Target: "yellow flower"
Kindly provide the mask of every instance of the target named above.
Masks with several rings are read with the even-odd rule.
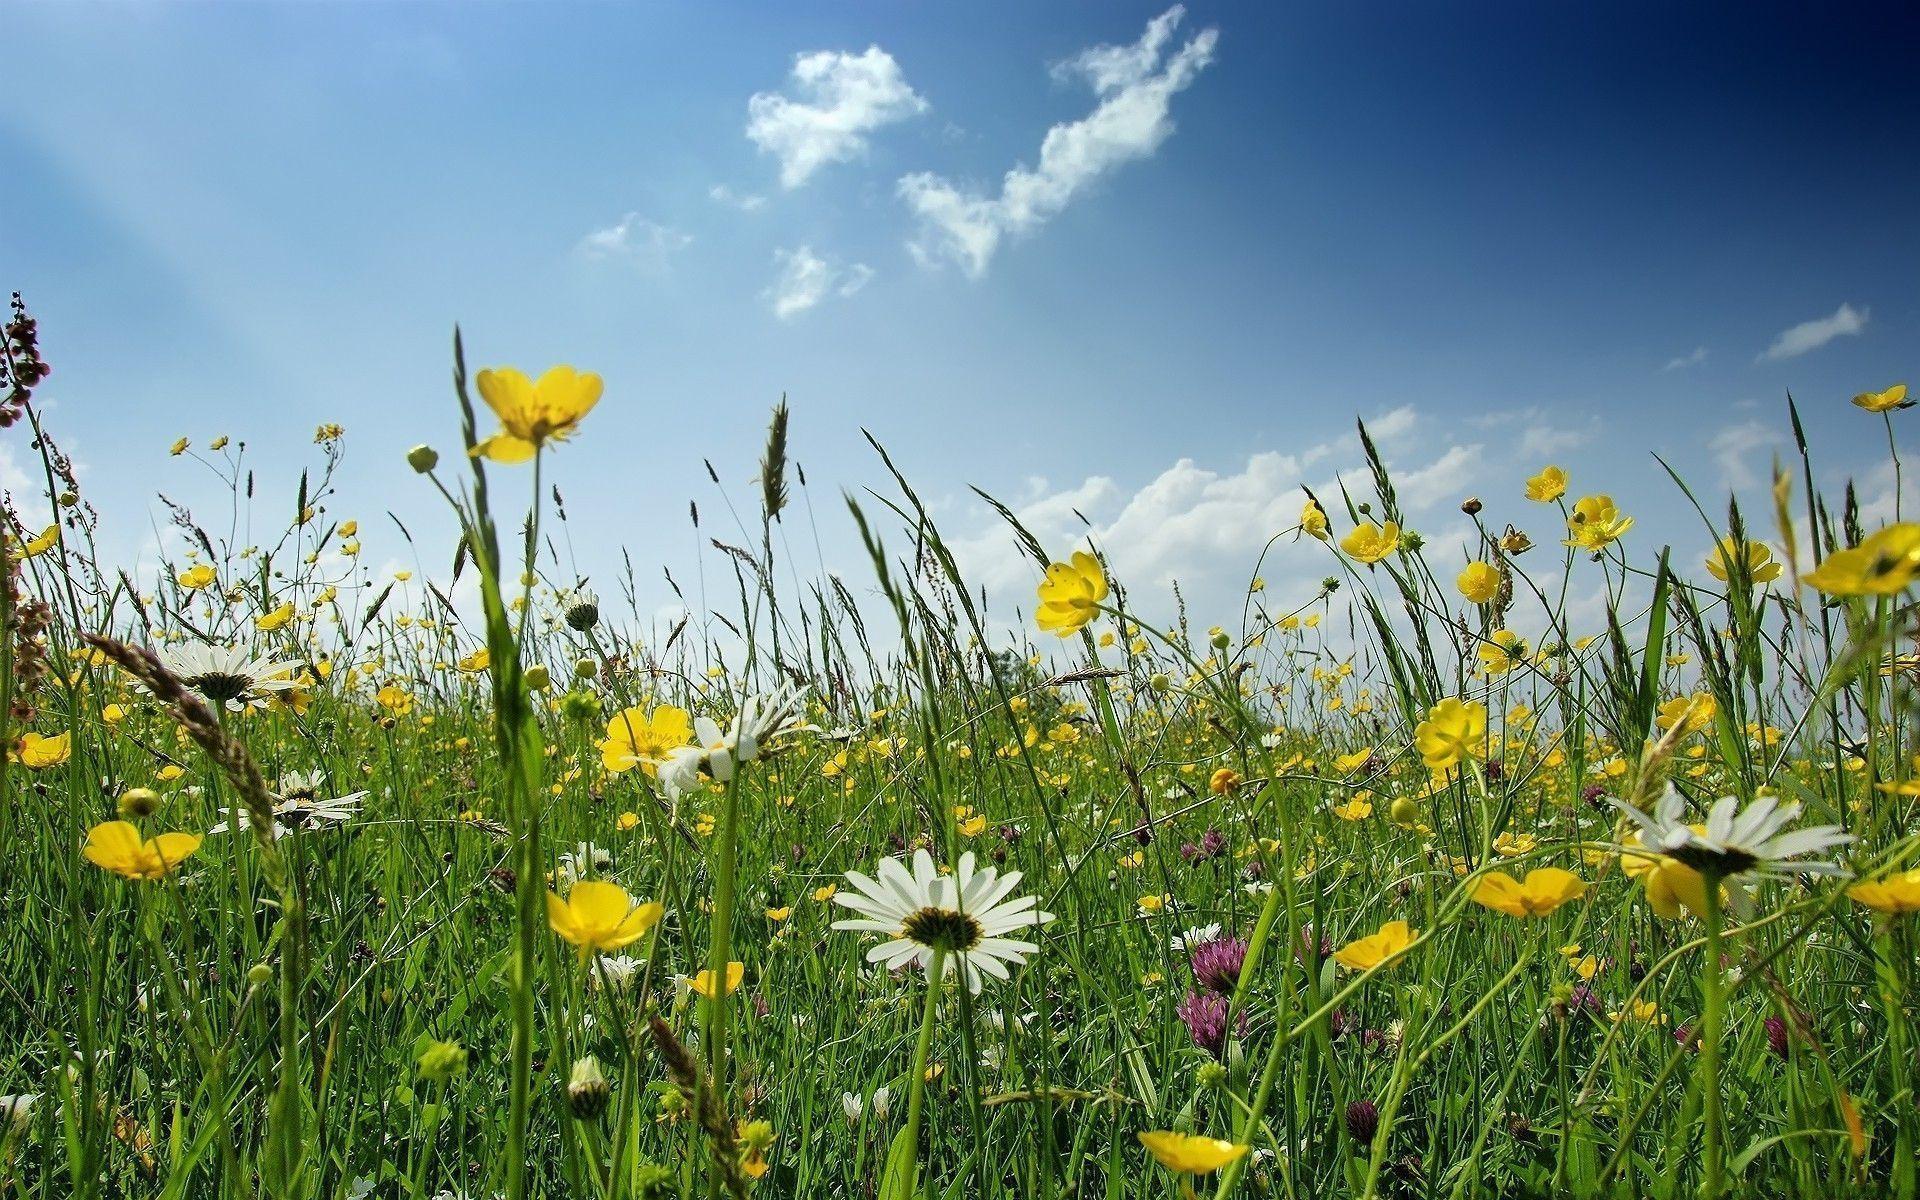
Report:
[[[1920,870],[1910,870],[1892,874],[1876,880],[1863,881],[1848,888],[1848,894],[1855,902],[1890,915],[1902,915],[1920,911]]]
[[[1339,964],[1351,970],[1364,971],[1396,961],[1413,943],[1418,933],[1404,921],[1397,920],[1384,923],[1376,933],[1361,938],[1335,951],[1334,958]]]
[[[1343,803],[1330,808],[1331,813],[1342,820],[1353,822],[1364,820],[1373,813],[1373,804],[1363,796],[1356,796]]]
[[[1415,745],[1426,765],[1433,771],[1445,771],[1457,766],[1463,759],[1484,757],[1486,753],[1487,711],[1483,704],[1450,696],[1433,706],[1415,731]]]
[[[1396,523],[1388,522],[1383,526],[1377,526],[1370,521],[1355,527],[1340,543],[1341,548],[1358,561],[1371,565],[1379,562],[1394,552],[1399,547],[1400,529]]]
[[[29,732],[22,735],[18,742],[14,760],[31,769],[38,770],[62,765],[69,760],[71,753],[71,733],[64,732],[51,736],[43,736],[37,733]]]
[[[1474,604],[1486,604],[1493,601],[1500,589],[1501,577],[1498,570],[1484,561],[1473,561],[1457,576],[1457,587],[1465,599]]]
[[[1905,589],[1920,569],[1920,524],[1901,523],[1886,527],[1869,536],[1857,547],[1834,551],[1804,578],[1806,583],[1825,593],[1842,596],[1867,595],[1894,595]]]
[[[22,548],[22,557],[27,558],[35,557],[51,549],[59,540],[59,526],[51,523],[42,533],[27,541]]]
[[[1914,402],[1907,399],[1907,386],[1903,383],[1892,385],[1883,391],[1862,393],[1854,396],[1852,402],[1856,406],[1872,413],[1884,413],[1913,406]]]
[[[1073,553],[1070,563],[1053,563],[1047,569],[1045,577],[1037,589],[1039,604],[1034,615],[1039,628],[1064,638],[1083,627],[1097,615],[1097,607],[1109,594],[1108,582],[1097,559],[1086,551]]]
[[[473,447],[472,454],[511,464],[529,461],[547,441],[566,441],[601,397],[604,383],[597,374],[577,372],[572,366],[562,365],[550,368],[535,382],[514,368],[482,369],[475,380],[482,397],[501,422],[501,431]]]
[[[1138,1140],[1162,1165],[1172,1171],[1199,1176],[1210,1174],[1246,1155],[1251,1147],[1218,1139],[1169,1131],[1142,1131],[1137,1134]]]
[[[1723,582],[1727,581],[1733,564],[1744,561],[1749,576],[1755,584],[1770,583],[1782,574],[1782,565],[1774,559],[1771,549],[1763,543],[1749,541],[1739,546],[1731,536],[1721,539],[1714,550],[1706,557],[1705,566],[1710,575]]]
[[[1209,780],[1209,790],[1212,794],[1219,795],[1229,794],[1238,788],[1243,779],[1239,773],[1229,768],[1222,767],[1213,772]]]
[[[616,820],[616,828],[623,832],[630,831],[639,825],[640,819],[637,813],[632,811],[623,811]]]
[[[605,952],[618,950],[640,939],[658,923],[665,910],[658,901],[636,905],[625,889],[614,883],[587,879],[574,885],[565,900],[550,891],[547,900],[548,924],[561,938],[579,948],[583,957],[591,951]]]
[[[1316,501],[1309,500],[1303,508],[1300,518],[1300,530],[1307,535],[1323,541],[1328,538],[1328,519],[1325,512]]]
[[[1611,497],[1604,494],[1584,496],[1575,503],[1573,513],[1568,519],[1568,527],[1571,535],[1563,544],[1597,552],[1614,542],[1633,526],[1634,519],[1619,513]]]
[[[1525,660],[1528,648],[1526,642],[1510,630],[1500,629],[1491,634],[1489,638],[1478,645],[1477,652],[1483,674],[1491,676],[1502,675],[1512,670]]]
[[[1546,916],[1564,903],[1582,898],[1586,889],[1585,883],[1572,873],[1558,868],[1544,868],[1530,871],[1522,882],[1504,873],[1490,873],[1477,880],[1470,898],[1482,906],[1519,918]]]
[[[1667,920],[1679,920],[1686,910],[1704,917],[1706,909],[1705,878],[1696,870],[1672,858],[1660,857],[1641,876],[1648,903],[1658,917]]]
[[[696,993],[708,999],[715,998],[714,980],[712,971],[703,969],[694,976],[690,982],[691,989]],[[737,990],[744,978],[744,964],[739,961],[730,961],[726,969],[725,982],[725,994],[730,995]]]
[[[812,900],[819,903],[830,901],[837,892],[837,885],[829,884],[815,889],[811,894]]]
[[[202,842],[201,836],[183,832],[163,833],[150,840],[143,840],[136,826],[126,821],[117,820],[98,824],[90,830],[83,851],[84,858],[98,866],[134,880],[156,880],[164,877],[198,849]]]
[[[1691,734],[1704,729],[1712,723],[1717,713],[1717,703],[1710,693],[1698,692],[1688,696],[1674,698],[1662,704],[1659,709],[1656,724],[1663,730],[1669,730],[1678,725],[1682,727],[1683,734]]]
[[[380,688],[376,694],[377,703],[395,715],[404,715],[412,709],[414,702],[412,694],[398,685],[389,684]]]
[[[791,915],[792,910],[789,905],[775,908],[769,908],[764,911],[768,920],[778,923],[786,921]]]
[[[184,453],[188,448],[190,444],[189,438],[181,437],[174,442],[170,449],[171,456],[178,456]]]
[[[1529,500],[1544,503],[1551,503],[1566,493],[1568,480],[1566,472],[1558,466],[1548,465],[1535,475],[1526,479],[1526,495]]]
[[[463,672],[470,673],[477,673],[486,671],[490,666],[490,650],[486,647],[481,647],[460,658],[457,663],[458,669]]]
[[[284,626],[293,616],[295,612],[294,605],[289,601],[268,612],[257,617],[255,622],[258,629],[264,632],[271,632]]]
[[[177,583],[188,590],[201,590],[212,584],[218,578],[215,568],[207,564],[198,564],[177,575]]]
[[[609,721],[605,739],[599,743],[604,768],[611,773],[620,773],[639,765],[650,776],[654,775],[658,764],[672,750],[693,743],[694,735],[690,714],[685,709],[663,705],[649,712],[638,706],[624,710]]]

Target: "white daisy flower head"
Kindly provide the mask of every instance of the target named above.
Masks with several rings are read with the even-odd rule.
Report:
[[[779,750],[782,743],[794,735],[814,727],[804,721],[804,701],[807,690],[803,685],[789,685],[773,692],[748,695],[725,731],[708,716],[696,717],[693,723],[696,744],[670,751],[657,769],[657,778],[671,800],[694,790],[704,775],[724,784],[732,779],[736,767]]]
[[[1638,826],[1640,846],[1674,859],[1704,874],[1725,879],[1748,874],[1783,878],[1795,875],[1841,875],[1846,871],[1835,862],[1801,858],[1852,843],[1853,836],[1830,824],[1789,830],[1803,807],[1797,802],[1781,803],[1776,795],[1761,795],[1742,812],[1737,796],[1724,796],[1713,803],[1703,830],[1687,823],[1684,798],[1670,786],[1649,815],[1617,799],[1610,801]]]
[[[196,642],[162,643],[153,646],[153,651],[168,672],[214,703],[239,712],[250,703],[265,699],[269,694],[294,688],[297,682],[293,674],[299,663],[255,656],[244,646],[220,646]]]
[[[284,837],[293,832],[316,830],[345,823],[354,817],[368,792],[363,790],[336,797],[325,797],[323,790],[324,778],[318,770],[308,773],[293,771],[283,773],[273,797],[274,830],[276,837]],[[228,812],[228,818],[208,830],[209,835],[223,834],[231,829],[246,830],[251,828],[251,817],[244,808],[237,806]]]
[[[1017,966],[1039,949],[1034,943],[1004,936],[1014,930],[1044,924],[1055,918],[1037,909],[1037,896],[1008,898],[1023,876],[1018,871],[1001,875],[995,867],[976,871],[974,854],[964,853],[951,877],[940,874],[927,850],[915,854],[911,868],[901,859],[881,859],[874,879],[854,870],[846,875],[850,888],[835,894],[834,901],[862,915],[833,923],[835,929],[886,934],[890,938],[867,952],[866,959],[891,971],[913,961],[928,970],[937,950],[944,953],[943,974],[957,973],[971,991],[978,992],[983,974],[1002,980],[1009,978],[1009,965]]]

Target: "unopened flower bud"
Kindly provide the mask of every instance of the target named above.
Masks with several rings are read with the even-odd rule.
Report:
[[[424,474],[433,470],[438,465],[439,455],[432,447],[422,444],[414,446],[407,454],[407,462],[416,472]]]
[[[270,964],[264,963],[257,963],[250,967],[247,973],[247,981],[254,986],[262,986],[271,981],[274,974]]]
[[[611,1086],[595,1057],[589,1056],[574,1062],[567,1090],[569,1108],[575,1118],[582,1120],[594,1119],[604,1112],[609,1102]]]
[[[588,680],[594,678],[598,672],[598,664],[594,659],[584,657],[574,662],[573,671],[575,678],[582,680]]]
[[[551,681],[549,669],[541,664],[533,664],[524,671],[523,677],[528,688],[533,691],[543,691],[549,686]]]
[[[1479,514],[1483,507],[1482,502],[1476,497],[1469,497],[1460,506],[1463,513],[1470,516]]]
[[[159,809],[161,801],[160,796],[153,789],[144,787],[134,787],[121,794],[117,802],[117,810],[122,817],[131,819],[149,816]]]

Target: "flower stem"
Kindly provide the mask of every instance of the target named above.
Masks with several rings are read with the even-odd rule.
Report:
[[[1701,1193],[1703,1200],[1715,1200],[1723,1191],[1724,1157],[1724,1124],[1719,1081],[1719,1055],[1724,1013],[1724,1000],[1721,967],[1721,937],[1722,915],[1719,875],[1708,872],[1705,882],[1706,930],[1705,958],[1701,981],[1703,1003],[1701,1061],[1704,1119],[1703,1178]]]
[[[900,1200],[907,1200],[917,1193],[918,1140],[922,1122],[927,1064],[947,951],[935,946],[927,971],[928,982],[921,1024],[916,1043],[910,1080],[907,1122],[903,1133],[904,1157],[900,1164],[900,1175],[889,1195]]]

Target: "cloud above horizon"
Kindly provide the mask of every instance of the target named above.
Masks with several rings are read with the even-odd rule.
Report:
[[[851,160],[867,152],[869,135],[876,130],[923,113],[929,106],[908,84],[897,62],[877,45],[871,45],[859,55],[836,51],[819,51],[797,55],[789,79],[799,99],[777,92],[759,92],[749,98],[746,136],[764,152],[779,158],[781,186],[789,190],[802,186],[824,166]]]
[[[1170,111],[1173,96],[1186,89],[1213,60],[1219,30],[1206,27],[1169,55],[1174,31],[1184,17],[1184,6],[1177,5],[1150,21],[1138,42],[1125,46],[1097,45],[1051,68],[1056,80],[1084,80],[1101,100],[1092,112],[1077,120],[1054,125],[1044,137],[1037,167],[1017,165],[1005,173],[998,196],[967,189],[938,174],[924,171],[901,177],[895,191],[919,221],[921,229],[908,247],[925,266],[951,261],[971,277],[980,278],[1005,238],[1033,231],[1064,210],[1073,198],[1096,180],[1124,164],[1151,156],[1175,130]]]
[[[815,253],[809,244],[792,249],[775,250],[776,279],[764,294],[776,316],[783,320],[789,320],[815,307],[830,296],[849,297],[861,290],[874,276],[873,269],[862,263],[843,265]]]
[[[1799,356],[1821,348],[1840,337],[1859,335],[1867,325],[1870,311],[1865,307],[1857,308],[1844,301],[1832,315],[1799,323],[1780,333],[1769,347],[1758,357],[1757,361],[1779,361]]]

